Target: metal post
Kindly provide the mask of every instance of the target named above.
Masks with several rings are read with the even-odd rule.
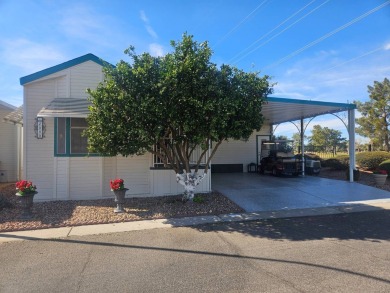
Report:
[[[349,109],[348,112],[348,122],[349,142],[349,166],[350,182],[354,182],[354,175],[353,171],[355,168],[356,161],[355,158],[355,110],[353,109]]]
[[[301,145],[301,151],[302,167],[302,176],[305,176],[305,165],[304,150],[304,125],[303,118],[301,118],[301,127],[300,131]]]

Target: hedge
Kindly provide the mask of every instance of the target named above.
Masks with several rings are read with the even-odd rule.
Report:
[[[324,167],[328,167],[333,169],[336,170],[344,170],[348,169],[349,165],[349,156],[347,155],[338,155],[333,158],[331,158],[324,160],[322,164]]]
[[[356,162],[361,168],[365,168],[369,170],[373,170],[378,168],[380,164],[386,160],[390,159],[390,154],[389,152],[381,151],[376,151],[372,152],[365,152],[357,153],[356,156]]]

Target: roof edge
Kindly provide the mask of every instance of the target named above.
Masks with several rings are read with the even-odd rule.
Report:
[[[2,106],[12,110],[12,111],[16,109],[17,107],[8,103],[4,101],[0,100],[0,106]]]
[[[23,85],[34,81],[54,73],[61,71],[88,61],[92,61],[102,66],[113,66],[113,65],[107,62],[102,59],[91,53],[88,53],[88,54],[81,56],[71,60],[65,62],[45,69],[29,75],[20,78],[20,84]]]
[[[271,102],[279,102],[284,103],[299,104],[308,105],[329,106],[342,108],[351,109],[355,109],[357,108],[356,104],[350,103],[337,103],[333,102],[315,101],[310,100],[292,99],[288,98],[272,97],[267,97],[266,101]]]

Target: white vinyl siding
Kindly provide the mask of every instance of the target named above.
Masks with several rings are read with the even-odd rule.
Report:
[[[102,67],[94,62],[90,61],[78,65],[71,68],[70,73],[70,96],[76,98],[83,98],[83,97],[87,98],[87,94],[86,92],[87,88],[95,89],[98,83],[98,82],[102,81]]]
[[[56,190],[55,195],[52,199],[63,200],[69,199],[69,158],[57,157],[59,158],[55,158],[55,184],[54,189]]]
[[[73,158],[73,157],[69,159],[69,185],[70,199],[92,199],[101,198],[102,192],[102,159],[98,157]]]
[[[125,157],[119,156],[116,163],[117,172],[116,177],[124,179],[125,183],[125,187],[130,189],[126,194],[131,195],[144,195],[150,193],[150,181],[149,177],[150,173],[150,154],[146,154],[142,156]]]
[[[36,116],[40,109],[51,101],[56,93],[56,79],[49,79],[42,81],[29,84],[24,87],[24,92],[25,96],[24,103],[24,113],[23,117],[24,125],[24,144],[25,156],[24,179],[31,180],[38,188],[38,192],[37,199],[48,200],[53,198],[53,184],[54,180],[53,169],[54,159],[53,155],[54,137],[54,119],[45,119],[46,128],[45,137],[42,139],[35,138],[34,125]]]
[[[8,123],[3,123],[3,118],[8,114],[14,110],[3,107],[1,104],[0,106],[0,182],[13,182],[17,180],[17,164],[18,156],[17,158],[18,150],[17,144],[18,142],[18,131],[19,127]]]
[[[212,159],[212,164],[243,164],[243,171],[246,172],[247,170],[247,165],[251,163],[256,163],[257,158],[256,147],[256,135],[269,135],[269,125],[264,125],[262,129],[258,132],[254,132],[247,141],[233,140],[228,141],[224,141],[219,147],[217,151]]]

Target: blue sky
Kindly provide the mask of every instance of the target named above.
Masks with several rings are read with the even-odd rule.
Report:
[[[154,55],[163,55],[171,50],[170,40],[179,40],[184,32],[192,34],[197,41],[208,41],[214,52],[213,61],[218,64],[228,63],[247,71],[257,71],[272,76],[272,80],[277,83],[273,96],[334,102],[364,101],[368,99],[367,86],[390,76],[390,1],[368,0],[239,0],[166,0],[162,1],[136,0],[121,1],[91,0],[68,1],[55,0],[29,1],[0,0],[0,100],[19,107],[23,101],[23,93],[18,78],[91,52],[114,65],[121,59],[128,59],[122,52],[131,45],[135,46],[137,53],[148,52]],[[314,119],[313,123],[341,130],[345,127],[333,116]],[[288,134],[292,128],[287,124],[278,127],[278,134]]]

